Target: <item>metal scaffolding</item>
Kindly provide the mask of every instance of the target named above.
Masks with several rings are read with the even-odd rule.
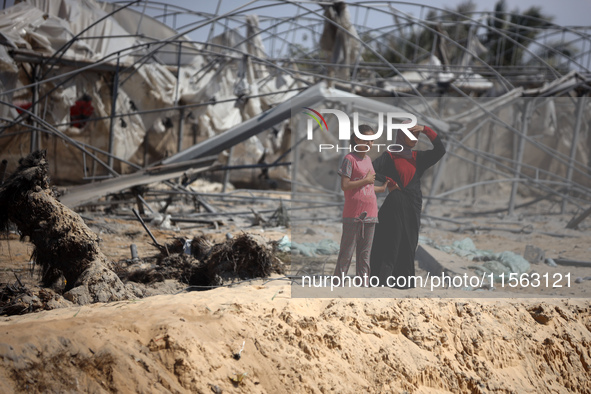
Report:
[[[580,143],[589,139],[588,97],[591,86],[591,27],[560,26],[532,16],[498,12],[456,11],[397,1],[343,3],[302,1],[274,2],[255,0],[222,12],[222,0],[218,0],[215,13],[202,12],[198,1],[189,8],[157,1],[131,1],[91,4],[86,26],[61,14],[48,0],[35,0],[4,10],[4,18],[26,15],[25,5],[39,10],[38,17],[69,22],[71,37],[58,44],[37,30],[27,38],[4,35],[0,55],[4,60],[0,98],[0,141],[6,141],[0,152],[12,165],[23,152],[23,140],[28,142],[27,150],[46,149],[59,167],[52,168],[54,178],[67,182],[104,180],[120,186],[133,184],[111,179],[140,170],[143,182],[155,166],[186,162],[223,152],[261,133],[275,134],[275,140],[262,147],[273,165],[285,164],[291,144],[282,144],[278,135],[289,141],[289,108],[318,93],[319,85],[359,98],[385,97],[410,100],[407,107],[420,108],[424,117],[445,126],[444,134],[449,154],[435,169],[428,194],[434,198],[470,189],[472,197],[489,185],[507,182],[512,185],[507,210],[515,212],[517,190],[532,190],[561,198],[563,212],[568,202],[578,209],[587,208],[591,194],[590,146]],[[527,126],[539,108],[551,122],[572,110],[573,121],[563,126],[557,137],[547,138]],[[93,89],[95,111],[79,129],[66,112],[83,89]],[[510,157],[490,149],[491,136],[503,130],[513,142]],[[445,171],[468,164],[473,170],[458,183],[445,178]],[[462,99],[470,109],[455,112],[440,103],[438,98]],[[76,169],[77,175],[59,176],[68,165]],[[535,153],[553,160],[527,160]],[[502,111],[513,105],[512,121]]]

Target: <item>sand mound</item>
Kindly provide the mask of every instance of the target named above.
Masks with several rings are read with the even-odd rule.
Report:
[[[82,306],[0,319],[3,341],[0,345],[0,391],[105,392],[252,392],[268,393],[291,392],[301,393],[416,392],[590,392],[591,340],[591,303],[587,300],[476,301],[443,299],[290,299],[290,287],[281,280],[262,285],[246,285],[209,291],[150,297],[142,300]]]

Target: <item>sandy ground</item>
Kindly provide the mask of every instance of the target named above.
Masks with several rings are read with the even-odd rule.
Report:
[[[0,391],[51,392],[253,392],[268,393],[291,392],[314,393],[405,392],[427,393],[446,392],[590,392],[589,367],[591,363],[591,308],[587,300],[476,301],[467,299],[290,299],[290,286],[281,280],[202,292],[155,296],[141,300],[63,309],[0,319],[2,365]],[[245,345],[238,360],[234,357]]]
[[[352,298],[348,291],[328,293],[319,298],[293,298],[290,283],[277,276],[271,281],[258,281],[202,292],[180,292],[173,284],[167,289],[178,294],[159,295],[137,300],[59,309],[20,316],[0,317],[0,392],[161,392],[360,393],[423,393],[466,392],[531,393],[591,392],[591,323],[590,280],[574,284],[566,298],[541,298],[548,294],[536,293],[525,298],[512,292],[494,294],[494,299],[482,299],[474,291],[458,294],[391,291],[373,298]],[[465,206],[456,204],[447,217],[445,205],[429,211],[431,215],[469,221],[474,225],[520,228],[530,224],[533,232],[515,233],[504,231],[458,231],[457,224],[434,221],[423,226],[421,234],[443,245],[469,236],[479,248],[500,251],[509,250],[521,254],[527,244],[542,248],[548,257],[590,261],[591,232],[587,226],[579,230],[564,230],[572,214],[562,215],[531,211],[523,217],[461,218]],[[113,261],[130,258],[129,244],[136,243],[141,258],[157,253],[138,222],[96,215],[86,222],[100,235],[102,251]],[[340,225],[334,221],[314,224],[315,235],[306,234],[308,226],[300,224],[290,230],[226,225],[217,230],[204,227],[174,231],[153,229],[155,237],[163,242],[172,237],[206,234],[215,241],[224,240],[226,233],[253,232],[275,241],[286,234],[299,240],[340,239]],[[32,246],[12,233],[0,242],[0,283],[14,282],[16,273],[24,282],[35,282],[28,273]],[[586,267],[555,267],[555,272],[572,272],[574,278],[591,275]],[[335,257],[317,258],[326,273],[333,271]],[[455,255],[440,258],[460,267],[470,264]],[[548,269],[544,264],[531,266],[535,270]]]

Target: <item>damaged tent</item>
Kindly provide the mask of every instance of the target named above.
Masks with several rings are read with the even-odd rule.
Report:
[[[298,145],[303,126],[289,116],[275,117],[273,122],[266,121],[276,108],[299,105],[299,93],[323,83],[337,95],[360,98],[387,97],[395,99],[391,105],[420,114],[421,118],[445,134],[450,154],[435,170],[427,192],[432,196],[492,190],[490,185],[503,185],[513,202],[515,193],[550,193],[581,209],[589,190],[588,100],[590,70],[585,51],[571,50],[569,46],[589,43],[588,27],[538,26],[527,16],[518,21],[509,13],[494,24],[488,22],[496,15],[485,12],[458,12],[419,5],[407,5],[418,12],[405,12],[394,1],[381,4],[336,2],[316,5],[300,2],[285,4],[254,3],[220,15],[147,1],[122,5],[116,3],[34,0],[17,4],[0,12],[0,82],[3,86],[0,108],[0,157],[7,160],[9,172],[24,153],[40,148],[47,149],[51,176],[57,183],[89,183],[156,166],[203,158],[200,153],[216,146],[210,153],[233,170],[227,173],[231,181],[267,187],[299,182],[334,192],[339,187],[329,180],[342,155],[326,152],[315,163],[290,154],[292,149],[301,153],[307,147]],[[562,52],[548,43],[561,37],[568,40]],[[523,119],[531,114],[536,132],[524,130]],[[319,129],[320,140],[330,144],[336,138]],[[526,98],[547,97],[526,110]],[[144,176],[120,181],[145,182]],[[368,111],[365,120],[375,120],[375,112]],[[512,50],[511,57],[501,52],[504,47]],[[177,25],[176,16],[182,14],[185,20]],[[457,167],[458,171],[442,171],[444,167]],[[529,27],[520,31],[517,21]]]
[[[257,37],[248,41],[236,31],[231,31],[212,38],[210,43],[196,43],[154,19],[125,7],[91,1],[81,3],[71,0],[55,2],[41,0],[20,3],[0,13],[0,30],[4,45],[0,47],[3,122],[0,156],[7,159],[9,167],[13,169],[24,148],[46,148],[52,165],[51,176],[58,183],[94,180],[134,171],[139,167],[146,167],[203,140],[210,138],[295,95],[304,85],[287,75],[281,75],[250,59],[265,57],[263,44]],[[237,148],[234,164],[256,163],[266,153],[267,157],[286,149],[289,133],[279,124],[270,137],[251,138]],[[257,16],[251,16],[247,33],[256,34],[258,27]],[[68,144],[61,133],[79,142],[74,146]],[[49,129],[36,118],[40,118],[56,129]],[[219,64],[210,64],[221,56],[225,60]],[[93,103],[82,109],[81,102]]]

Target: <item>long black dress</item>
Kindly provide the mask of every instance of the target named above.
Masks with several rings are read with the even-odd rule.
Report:
[[[408,278],[415,275],[414,259],[418,241],[422,203],[421,178],[425,171],[439,161],[445,153],[445,148],[439,136],[432,140],[433,150],[416,152],[416,169],[414,175],[406,187],[402,186],[401,178],[392,159],[387,151],[372,162],[376,173],[376,179],[386,181],[384,176],[391,177],[402,189],[390,192],[379,210],[378,217],[379,222],[376,226],[370,260],[371,276],[376,276],[380,279],[379,286],[387,286],[387,280],[389,276],[400,277],[407,277],[399,280],[398,285],[390,278],[390,287],[409,288],[415,287],[414,282]]]

